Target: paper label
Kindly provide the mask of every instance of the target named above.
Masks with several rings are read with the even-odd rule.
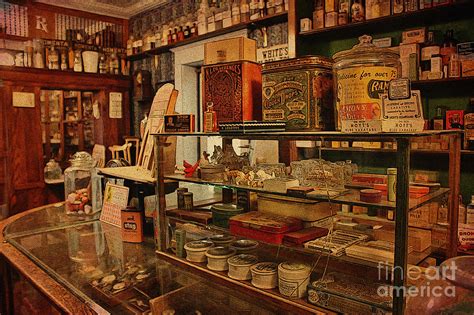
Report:
[[[109,117],[112,118],[116,118],[121,119],[122,117],[122,93],[118,92],[110,92],[109,95]]]
[[[13,97],[12,102],[14,107],[21,107],[34,108],[35,106],[35,95],[34,93],[22,92],[13,92]]]

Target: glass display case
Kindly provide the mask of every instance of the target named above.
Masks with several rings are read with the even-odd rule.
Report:
[[[447,258],[457,254],[457,198],[447,198],[459,194],[460,131],[425,131],[418,133],[363,133],[355,134],[336,132],[274,132],[260,133],[243,131],[232,134],[204,133],[172,133],[156,134],[158,175],[157,190],[159,194],[156,226],[159,257],[178,265],[185,266],[206,277],[224,279],[237,291],[252,291],[258,296],[269,296],[294,309],[318,311],[322,309],[345,313],[404,314],[406,299],[393,288],[408,288],[416,284],[407,274],[408,267],[419,265],[432,255],[436,232],[431,228],[413,227],[413,223],[421,223],[416,217],[438,213],[436,206],[448,199],[450,232],[436,238],[445,240]],[[351,174],[363,168],[343,159],[332,163],[321,160],[321,150],[316,160],[292,163],[288,178],[270,179],[275,185],[254,186],[232,180],[233,175],[245,177],[249,175],[239,170],[227,170],[223,181],[204,180],[197,175],[164,174],[160,166],[164,160],[163,149],[170,137],[205,137],[222,136],[223,148],[235,139],[293,141],[297,140],[326,141],[376,142],[390,141],[396,143],[396,149],[392,151],[395,158],[387,159],[382,174],[371,174],[371,180],[383,179],[385,183],[374,189],[374,183],[357,183]],[[308,287],[302,298],[287,298],[289,289],[285,281],[279,288],[264,290],[257,288],[252,281],[235,281],[225,272],[216,272],[205,262],[192,262],[181,249],[187,242],[229,234],[238,239],[256,240],[259,246],[251,253],[258,256],[259,261],[282,264],[295,261],[311,268]],[[229,229],[215,223],[216,217],[209,207],[194,207],[193,212],[168,207],[164,193],[164,180],[176,180],[181,183],[232,188],[235,192],[235,203],[239,204],[241,197],[257,200],[257,205],[250,208],[248,213],[227,216]],[[410,143],[412,139],[443,135],[448,138],[450,150],[448,172],[449,181],[445,187],[426,185],[418,195],[419,187],[410,182]],[[397,168],[397,174],[387,179],[387,168]],[[372,157],[365,156],[365,168],[376,162]],[[292,276],[304,283],[296,273]],[[395,200],[391,198],[393,188]],[[319,219],[313,216],[320,213]]]
[[[152,311],[156,314],[221,314],[225,310],[231,309],[254,314],[283,314],[276,303],[269,302],[263,305],[251,295],[232,291],[217,283],[206,279],[158,258],[155,252],[155,245],[152,238],[147,238],[143,244],[122,242],[120,228],[101,222],[95,218],[84,218],[66,215],[62,203],[44,207],[10,223],[4,230],[6,240],[44,271],[49,276],[69,291],[92,310],[102,314],[148,314]],[[21,273],[12,268],[13,312],[20,314],[60,313],[60,309],[38,292],[33,291],[30,276],[26,281]],[[28,307],[32,309],[33,313],[26,312]],[[29,270],[32,275],[35,270]]]

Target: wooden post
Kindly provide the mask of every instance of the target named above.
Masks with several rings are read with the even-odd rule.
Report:
[[[449,186],[450,190],[449,199],[448,218],[449,226],[448,231],[447,258],[453,257],[457,256],[458,242],[458,225],[459,201],[458,197],[460,193],[460,164],[461,152],[460,154],[461,143],[460,134],[459,133],[450,136],[449,149]]]
[[[154,231],[155,243],[158,250],[162,251],[166,251],[167,247],[167,238],[166,217],[165,213],[166,207],[165,193],[164,176],[164,148],[166,141],[166,137],[160,136],[155,136],[155,152],[154,152],[157,163],[155,163],[155,171],[157,175],[156,190],[156,194],[158,197],[157,201],[157,205],[153,215],[154,225]]]
[[[408,240],[408,222],[409,200],[409,179],[410,157],[410,144],[408,138],[399,138],[397,141],[397,152],[396,159],[397,173],[396,196],[395,229],[395,241],[394,268],[393,272],[394,276],[393,303],[393,314],[397,315],[404,314],[405,306],[404,290],[406,287]]]
[[[295,58],[297,54],[296,49],[296,44],[297,32],[298,28],[297,26],[299,22],[298,20],[297,22],[296,7],[296,0],[289,0],[288,17],[288,50],[289,58]]]

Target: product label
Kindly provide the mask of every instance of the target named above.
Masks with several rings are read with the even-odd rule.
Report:
[[[474,113],[469,113],[464,116],[464,148],[467,149],[468,147],[468,141],[470,140],[474,140]]]
[[[285,296],[290,297],[298,297],[299,294],[298,294],[300,290],[305,289],[305,286],[304,289],[302,284],[301,287],[297,281],[290,281],[286,279],[282,279],[280,276],[278,285],[280,293]]]
[[[337,71],[337,95],[336,106],[338,113],[339,125],[342,127],[341,123],[345,121],[361,120],[367,123],[381,118],[381,104],[380,95],[387,92],[389,81],[397,77],[397,69],[394,67],[387,67],[380,66],[376,67],[356,67]],[[348,129],[341,131],[350,132]],[[371,129],[376,126],[370,126]]]

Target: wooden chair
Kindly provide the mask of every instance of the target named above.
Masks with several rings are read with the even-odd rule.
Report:
[[[125,144],[126,144],[130,143],[135,146],[135,155],[134,164],[138,164],[139,155],[140,149],[140,137],[132,136],[124,136]]]
[[[111,150],[112,155],[112,159],[120,159],[122,154],[123,155],[123,159],[125,159],[131,166],[132,164],[130,151],[131,143],[126,143],[123,145],[114,145],[109,147],[110,152]]]
[[[96,162],[96,166],[100,168],[104,167],[105,166],[106,154],[106,149],[104,145],[96,144],[95,144],[93,148],[92,155],[93,158]]]

